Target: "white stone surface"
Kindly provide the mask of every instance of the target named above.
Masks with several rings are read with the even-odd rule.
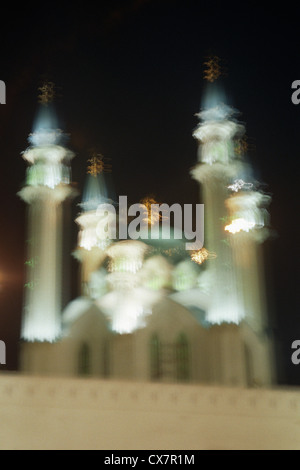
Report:
[[[72,379],[42,378],[1,373],[0,378],[0,449],[60,449],[151,450],[155,449],[160,450],[279,449],[300,449],[300,389],[275,390],[209,387],[195,385],[155,384],[89,379]]]

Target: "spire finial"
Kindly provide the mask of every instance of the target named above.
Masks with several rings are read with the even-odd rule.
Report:
[[[90,174],[95,177],[99,174],[103,172],[111,172],[111,165],[104,162],[104,157],[102,154],[98,154],[95,152],[93,152],[90,159],[88,159],[89,164],[90,163],[87,167],[87,174]]]
[[[55,94],[55,86],[54,82],[46,80],[38,89],[40,93],[38,96],[38,102],[41,104],[46,106],[53,101]]]
[[[207,62],[206,60],[203,65],[207,67],[204,69],[204,79],[212,83],[213,82],[221,75],[220,57],[216,56],[209,56],[207,60]]]
[[[140,200],[140,203],[146,207],[147,211],[147,212],[144,216],[144,220],[146,223],[147,221],[149,226],[158,223],[161,219],[162,221],[162,216],[159,211],[159,207],[158,207],[161,203],[157,202],[153,195],[149,195]]]

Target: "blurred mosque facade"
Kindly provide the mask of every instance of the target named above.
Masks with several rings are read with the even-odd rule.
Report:
[[[71,161],[74,155],[66,146],[64,135],[58,128],[51,102],[42,103],[33,133],[29,136],[30,146],[22,155],[28,164],[25,184],[18,195],[28,204],[28,255],[23,318],[21,336],[21,370],[26,374],[65,376],[86,376],[143,381],[197,383],[233,386],[269,386],[276,381],[273,344],[269,331],[262,254],[262,243],[268,235],[267,208],[271,198],[263,193],[252,179],[250,166],[244,159],[244,126],[236,119],[236,111],[224,103],[214,81],[209,81],[194,136],[199,143],[198,160],[190,175],[198,182],[204,209],[205,243],[199,250],[184,250],[184,239],[159,237],[154,239],[141,235],[139,239],[108,239],[98,227],[117,222],[113,213],[107,213],[111,219],[103,219],[97,210],[100,204],[116,204],[108,198],[102,160],[97,155],[92,158],[80,208],[76,221],[78,228],[78,244],[73,254],[80,264],[81,294],[64,308],[64,294],[70,275],[65,259],[65,235],[68,211],[77,192],[71,181]]]

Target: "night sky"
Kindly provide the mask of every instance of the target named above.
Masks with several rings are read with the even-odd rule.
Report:
[[[192,135],[198,121],[195,113],[199,112],[204,85],[203,76],[203,62],[209,54],[220,56],[224,72],[223,81],[229,104],[238,109],[250,143],[248,157],[253,166],[256,179],[263,183],[263,189],[273,197],[270,209],[272,235],[265,245],[265,252],[269,298],[270,326],[276,340],[280,384],[300,385],[300,367],[291,363],[291,342],[300,338],[300,316],[296,299],[299,290],[298,209],[297,201],[299,182],[298,162],[300,158],[300,107],[291,102],[291,83],[300,78],[299,24],[296,12],[277,3],[265,8],[259,2],[241,2],[239,10],[230,10],[226,3],[160,0],[125,0],[84,4],[67,8],[48,4],[32,11],[8,13],[1,19],[0,42],[0,79],[6,83],[7,105],[0,105],[1,210],[0,277],[0,339],[7,343],[7,370],[15,370],[18,366],[17,356],[26,258],[25,247],[26,233],[25,204],[16,194],[24,182],[26,165],[20,154],[28,147],[27,136],[31,131],[37,108],[37,90],[45,76],[58,86],[56,105],[62,128],[71,136],[68,145],[76,154],[72,164],[73,180],[82,190],[91,149],[103,154],[113,169],[112,174],[116,195],[127,195],[130,203],[137,202],[146,195],[153,194],[159,202],[200,203],[198,184],[189,175],[190,168],[197,162],[197,143]],[[74,215],[77,211],[78,197],[74,202]],[[74,222],[73,227],[75,244],[77,227]],[[72,297],[78,295],[73,288]]]

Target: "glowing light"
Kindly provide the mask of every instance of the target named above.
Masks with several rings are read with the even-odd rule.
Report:
[[[221,68],[219,63],[220,61],[219,57],[215,56],[212,56],[208,58],[208,59],[204,64],[206,67],[204,71],[204,79],[212,83],[213,82],[221,75]]]
[[[148,225],[153,225],[159,222],[162,218],[162,214],[159,213],[159,209],[158,205],[160,204],[154,198],[150,196],[148,196],[144,198],[139,202],[142,204],[146,207],[147,211],[143,219],[143,221],[148,222]]]
[[[245,231],[248,232],[255,227],[255,222],[244,220],[246,219],[240,218],[232,221],[232,223],[226,226],[225,225],[225,230],[233,234],[237,233],[241,231]]]
[[[125,240],[109,246],[106,252],[109,257],[108,264],[108,269],[110,273],[110,279],[114,287],[118,286],[119,289],[125,290],[136,285],[137,281],[136,273],[142,268],[143,260],[144,255],[148,248],[145,243],[134,240]]]
[[[251,232],[256,239],[262,241],[267,235],[268,231],[265,227],[266,223],[268,223],[268,214],[266,207],[269,203],[271,198],[269,196],[257,191],[241,191],[231,195],[225,202],[225,204],[229,210],[230,218],[231,216],[232,224],[226,225],[225,230],[231,233],[236,233],[242,230],[243,231],[248,232],[252,229],[256,229]]]
[[[64,133],[59,129],[54,129],[40,128],[39,130],[29,134],[28,141],[31,143],[36,146],[49,145],[54,145],[61,141],[64,136]]]
[[[236,133],[239,129],[239,125],[233,122],[229,121],[224,121],[215,121],[202,124],[197,128],[193,134],[194,137],[203,142],[216,141],[228,140],[232,138]],[[201,115],[204,113],[200,113]]]
[[[112,322],[111,326],[112,330],[120,334],[129,334],[145,325],[145,317],[143,309],[141,306],[133,302],[130,302],[128,298],[127,302],[122,303],[112,316]]]
[[[89,211],[83,213],[76,219],[76,223],[80,226],[80,231],[78,237],[78,243],[79,247],[83,248],[89,251],[93,248],[97,247],[103,250],[112,242],[106,236],[105,230],[101,231],[97,229],[99,224],[103,225],[104,227],[108,224],[110,224],[112,218],[110,214],[103,219],[98,215],[96,211]]]
[[[100,174],[96,177],[90,174],[87,178],[84,189],[82,199],[80,206],[84,211],[97,210],[98,206],[103,203],[109,202],[107,195],[107,189],[103,174]]]
[[[79,247],[88,250],[89,252],[92,248],[97,247],[103,250],[108,246],[110,242],[107,240],[99,240],[95,231],[93,228],[91,228],[80,232],[79,237]]]
[[[137,279],[135,275],[128,276],[128,274],[124,275],[119,273],[114,273],[109,275],[113,277],[112,283],[111,287],[107,293],[101,297],[97,299],[96,303],[108,319],[112,330],[118,333],[131,333],[140,328],[145,326],[145,320],[152,312],[152,306],[162,298],[162,292],[157,290],[152,290],[130,282],[130,277]],[[124,279],[127,286],[124,289]]]
[[[192,261],[196,262],[197,264],[201,264],[207,259],[212,259],[216,258],[217,255],[215,253],[211,252],[210,252],[205,248],[204,247],[199,250],[193,251],[190,256],[191,256]]]
[[[148,246],[144,243],[136,240],[125,240],[114,244],[109,247],[107,251],[108,256],[113,259],[121,258],[132,259],[143,259],[144,254],[148,250]]]
[[[49,103],[53,101],[55,94],[55,85],[52,81],[47,81],[40,88],[39,86],[38,91],[42,92],[38,95],[38,101],[39,103],[47,106],[48,104]]]
[[[142,265],[142,261],[140,260],[129,259],[125,257],[121,257],[116,259],[111,259],[108,264],[108,268],[109,272],[126,272],[135,273],[141,269]]]
[[[233,184],[228,186],[228,189],[230,189],[235,192],[237,192],[241,189],[243,188],[246,189],[250,189],[254,186],[253,185],[252,183],[246,183],[241,179],[237,180],[235,180]]]
[[[69,184],[70,180],[70,169],[66,165],[58,164],[49,164],[38,162],[27,169],[26,176],[26,182],[28,185],[35,186],[43,185],[53,189],[53,188],[61,183]]]
[[[103,155],[94,153],[93,156],[87,161],[91,164],[87,166],[87,174],[90,174],[95,177],[99,174],[105,171],[110,173],[111,169],[111,165],[108,164],[104,162],[104,158]]]
[[[51,144],[41,147],[33,147],[29,149],[22,153],[22,157],[27,161],[32,164],[38,161],[43,162],[48,161],[54,163],[58,163],[63,160],[68,161],[72,159],[74,155],[74,153],[67,149],[61,146],[57,145],[49,145]]]
[[[228,118],[235,114],[237,114],[237,111],[233,108],[227,105],[223,104],[221,105],[217,105],[208,109],[205,109],[199,113],[196,114],[201,120],[205,122],[210,121],[223,121]]]

